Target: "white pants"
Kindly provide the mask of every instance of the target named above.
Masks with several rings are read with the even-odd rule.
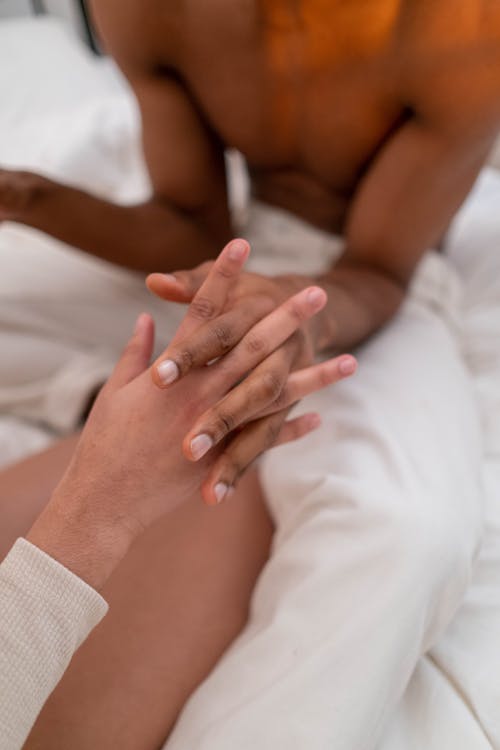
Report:
[[[263,481],[278,528],[273,554],[256,588],[249,626],[187,705],[167,746],[171,750],[244,750],[251,747],[369,750],[380,741],[391,741],[390,750],[406,750],[405,742],[416,736],[412,713],[417,705],[405,689],[416,666],[419,679],[426,664],[418,660],[439,638],[464,597],[481,531],[480,444],[474,393],[458,347],[457,328],[460,322],[460,283],[447,261],[430,254],[419,269],[411,295],[397,318],[359,353],[360,369],[357,377],[309,398],[300,408],[321,412],[324,427],[305,441],[276,450],[263,461]],[[131,317],[143,303],[142,282],[134,275],[105,268],[75,253],[52,259],[61,274],[63,259],[65,284],[48,271],[49,247],[42,256],[29,246],[23,252],[34,261],[21,268],[4,315],[14,322],[15,308],[32,318],[22,318],[25,332],[69,346],[56,373],[71,365],[75,350],[96,352],[96,373],[102,377],[130,328],[120,317],[123,310]],[[246,232],[255,245],[254,269],[273,274],[290,265],[295,238],[297,271],[303,261],[311,274],[337,253],[338,244],[318,233],[306,237],[300,223],[291,223],[292,236],[286,239],[286,219],[275,213],[264,218],[261,211],[255,226]],[[42,368],[57,362],[53,359],[29,360],[21,370],[28,385],[33,380],[36,398],[20,398],[16,408],[27,417],[52,405],[61,422],[71,422],[73,410],[60,409],[63,390],[51,376],[40,390]],[[65,383],[85,394],[88,369],[80,364]],[[272,243],[267,220],[278,223],[283,250]],[[179,311],[164,312],[162,330],[168,331]],[[73,315],[70,326],[60,314],[65,303]],[[82,300],[81,315],[76,316],[75,300]],[[270,244],[259,249],[259,236]],[[44,267],[34,262],[43,256]],[[418,681],[409,685],[418,692]],[[484,745],[465,745],[474,750]]]
[[[445,633],[418,665],[403,698],[387,729],[380,750],[498,750],[500,746],[500,254],[500,224],[498,214],[500,179],[497,173],[486,170],[456,222],[450,240],[448,255],[464,280],[463,323],[461,334],[464,354],[472,380],[481,424],[482,442],[482,478],[485,498],[483,538],[470,585],[459,610]]]
[[[188,703],[166,747],[170,750],[282,750],[371,750],[384,740],[392,750],[428,746],[411,744],[413,728],[404,711],[416,707],[407,686],[421,656],[438,641],[460,606],[470,579],[481,536],[483,500],[481,469],[482,445],[474,390],[459,347],[460,283],[448,261],[431,253],[420,266],[410,295],[396,319],[359,351],[359,374],[306,399],[299,409],[319,411],[324,425],[307,439],[275,450],[263,460],[262,479],[277,529],[272,555],[257,584],[247,628]],[[484,745],[463,745],[457,744],[442,747],[480,748]],[[398,725],[393,715],[399,703],[401,714]]]

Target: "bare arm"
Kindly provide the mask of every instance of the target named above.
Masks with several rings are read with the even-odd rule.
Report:
[[[139,19],[133,3],[117,3],[113,0],[95,3],[95,15],[105,42],[128,78],[137,97],[142,115],[144,151],[153,186],[153,194],[147,202],[133,206],[121,206],[99,199],[84,192],[29,173],[0,172],[0,220],[8,219],[34,227],[83,250],[112,262],[141,270],[171,269],[185,265],[188,252],[191,265],[216,255],[219,247],[231,236],[227,205],[223,150],[201,117],[182,84],[155,65],[146,30],[137,35]]]
[[[461,30],[462,37],[449,43],[446,34],[435,35],[435,18],[429,27],[420,29],[415,21],[411,28],[415,31],[407,43],[413,50],[405,76],[405,96],[413,105],[414,114],[385,145],[360,184],[349,214],[346,230],[347,249],[341,262],[320,280],[329,293],[329,304],[317,328],[319,347],[355,345],[369,336],[391,318],[404,298],[415,267],[428,249],[436,247],[472,186],[497,136],[500,125],[500,59],[498,34],[500,14],[493,5],[471,37],[469,25]],[[417,53],[415,44],[425,45]]]
[[[483,138],[474,143],[463,137],[450,137],[416,121],[410,121],[390,141],[360,185],[349,215],[346,233],[346,251],[340,262],[318,281],[328,291],[329,303],[317,326],[317,343],[320,350],[333,345],[340,348],[353,347],[368,337],[392,317],[403,300],[414,269],[426,251],[437,243],[470,190],[491,146],[491,140]]]

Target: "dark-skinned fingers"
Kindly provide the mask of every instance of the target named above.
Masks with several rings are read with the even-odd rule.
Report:
[[[273,447],[274,447],[298,440],[304,437],[321,426],[321,416],[317,413],[311,412],[286,421],[283,424],[279,435]]]
[[[334,358],[313,366],[292,372],[289,376],[287,382],[275,402],[265,409],[257,416],[265,416],[288,407],[299,401],[308,395],[351,376],[357,371],[357,360],[351,355],[341,355]]]
[[[189,270],[180,270],[169,273],[151,273],[146,279],[146,284],[149,290],[158,297],[167,301],[189,304],[200,291],[202,287],[207,281],[215,266],[224,278],[227,273],[231,274],[231,264],[227,262],[228,255],[238,247],[246,254],[241,263],[244,263],[249,251],[248,243],[243,240],[236,239],[227,244],[215,261],[207,261]]]
[[[209,473],[201,488],[202,496],[206,504],[213,505],[220,503],[230,494],[241,477],[254,461],[265,451],[274,445],[279,438],[287,412],[285,411],[250,423],[229,443]]]
[[[195,294],[189,306],[185,316],[175,335],[172,343],[176,343],[211,320],[217,317],[223,310],[230,292],[238,279],[250,252],[250,246],[245,240],[235,239],[225,246],[213,264],[206,278]]]
[[[243,240],[234,240],[224,248],[212,266],[207,277],[194,297],[181,324],[178,329],[166,352],[156,362],[152,368],[152,376],[155,383],[160,387],[165,387],[177,380],[180,374],[180,364],[170,357],[168,353],[169,349],[176,346],[181,341],[203,327],[207,322],[218,317],[223,309],[230,291],[239,276],[250,251],[248,243]],[[182,358],[185,372],[189,369],[190,359],[186,356]]]
[[[150,273],[146,279],[146,284],[149,290],[158,297],[167,301],[182,303],[187,304],[191,302],[193,297],[198,291],[207,277],[214,264],[214,260],[203,263],[191,270],[181,270],[170,273]]]
[[[216,365],[221,376],[227,382],[236,382],[247,373],[265,359],[288,339],[303,323],[321,310],[326,303],[327,297],[325,292],[319,287],[308,287],[288,299],[253,327],[233,350]]]
[[[154,381],[161,387],[166,387],[183,377],[193,368],[203,366],[220,357],[232,349],[261,316],[256,306],[247,305],[223,314],[185,338],[178,345],[170,344],[161,359],[157,361]],[[170,377],[164,378],[165,367]],[[169,365],[164,363],[173,363],[175,367]]]
[[[267,406],[277,401],[282,390],[286,385],[292,364],[297,354],[298,343],[292,336],[284,345],[274,352],[221,400],[199,417],[183,441],[183,452],[188,459],[195,461],[199,460],[212,448],[221,442],[231,432],[261,415]],[[274,409],[269,413],[274,413],[278,409]]]
[[[189,371],[196,367],[204,366],[218,359],[235,347],[246,333],[262,318],[268,313],[272,304],[271,299],[264,297],[260,297],[250,300],[243,300],[233,309],[217,317],[178,342],[174,339],[153,366],[153,380],[160,388],[165,388],[187,375]]]

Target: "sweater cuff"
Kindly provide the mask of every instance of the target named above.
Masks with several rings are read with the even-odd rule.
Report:
[[[24,538],[18,538],[2,564],[2,577],[5,582],[11,580],[18,594],[50,610],[52,604],[54,612],[64,612],[65,619],[74,626],[74,647],[78,648],[97,624],[101,621],[108,611],[108,605],[101,595],[75,574]]]
[[[107,612],[108,606],[101,596],[77,576],[27,540],[20,538],[0,566],[0,748],[15,750],[22,747],[43,705],[63,675],[75,651]]]

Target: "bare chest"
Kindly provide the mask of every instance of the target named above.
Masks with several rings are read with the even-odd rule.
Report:
[[[401,103],[397,101],[397,62],[388,50],[387,39],[374,40],[338,27],[342,21],[329,14],[314,16],[310,19],[304,14],[259,18],[254,3],[245,3],[246,12],[216,24],[212,14],[207,14],[204,34],[186,33],[181,72],[206,117],[225,143],[240,149],[253,164],[263,167],[282,164],[303,164],[325,176],[333,171],[343,171],[340,166],[362,161],[390,128],[401,112]]]
[[[381,146],[405,116],[405,106],[399,95],[399,70],[391,33],[398,3],[394,0],[372,4],[378,11],[372,18],[360,18],[346,11],[351,4],[319,0],[299,3],[288,0],[271,0],[267,3],[250,0],[215,0],[210,6],[190,0],[178,27],[176,68],[206,122],[225,146],[239,149],[247,159],[257,193],[275,203],[315,204],[322,216],[312,218],[318,223],[329,225],[328,213],[338,214],[351,195],[360,177]]]

